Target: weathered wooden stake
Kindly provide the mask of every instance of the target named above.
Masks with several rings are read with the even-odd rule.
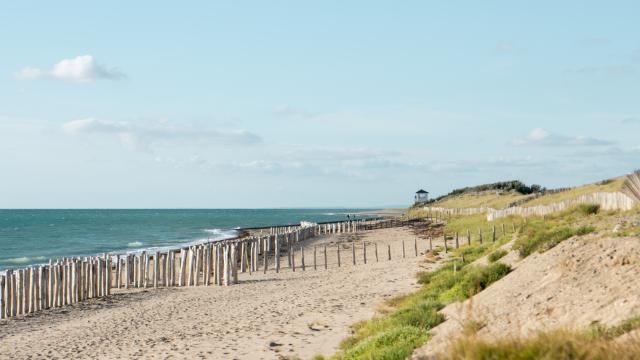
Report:
[[[447,233],[443,234],[444,245],[445,253],[448,253],[448,249],[447,240],[446,234]]]
[[[388,249],[388,259],[390,262],[391,258],[391,248],[389,244],[387,245]]]
[[[367,264],[367,256],[366,247],[366,243],[363,239],[362,243],[363,245],[363,260],[364,264]]]
[[[377,262],[379,261],[378,254],[378,250],[377,243],[378,242],[374,243],[374,249],[376,261]]]
[[[355,242],[356,241],[352,240],[352,261],[353,265],[356,265],[356,261],[355,248]]]
[[[455,246],[457,250],[459,247],[459,238],[458,233],[456,230],[455,237]]]
[[[328,246],[324,245],[324,266],[325,270],[326,270],[328,266],[327,263],[327,247]]]

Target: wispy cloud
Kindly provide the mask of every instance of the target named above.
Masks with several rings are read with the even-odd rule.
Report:
[[[53,65],[51,69],[45,70],[38,68],[30,67],[26,67],[15,73],[16,78],[24,80],[33,80],[45,78],[51,78],[70,82],[83,83],[89,83],[101,79],[116,80],[126,78],[125,74],[116,68],[103,66],[96,61],[92,55],[82,55],[74,58],[64,59]]]
[[[623,119],[620,121],[624,124],[640,124],[640,118],[638,117],[628,117]]]
[[[222,144],[231,145],[250,145],[262,142],[261,136],[245,130],[226,130],[205,128],[185,125],[177,125],[164,121],[139,123],[108,121],[91,118],[85,118],[67,122],[62,125],[62,129],[66,134],[78,135],[100,134],[117,136],[125,147],[135,150],[149,150],[153,145],[181,142],[214,145]]]
[[[503,41],[498,43],[497,43],[493,50],[497,53],[500,54],[510,54],[519,52],[520,50],[516,45],[510,42]]]
[[[532,146],[595,146],[612,145],[614,142],[602,139],[584,136],[569,136],[551,133],[547,130],[540,128],[535,128],[524,138],[512,140],[512,145],[521,146],[527,145]]]
[[[567,73],[572,73],[585,75],[596,76],[602,76],[617,77],[630,75],[635,73],[635,70],[633,66],[626,64],[620,64],[616,65],[596,66],[586,66],[578,67],[567,69]]]
[[[278,116],[283,117],[309,118],[319,115],[301,108],[295,107],[288,105],[278,105],[273,108],[273,113]]]

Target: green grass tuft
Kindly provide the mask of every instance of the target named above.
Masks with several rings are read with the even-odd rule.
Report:
[[[489,262],[493,263],[505,256],[508,252],[505,250],[500,249],[491,253],[488,257]]]
[[[583,215],[592,215],[597,214],[600,210],[600,205],[598,204],[581,204],[577,206],[578,213],[579,212]]]

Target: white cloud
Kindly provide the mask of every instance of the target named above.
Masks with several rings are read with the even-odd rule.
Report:
[[[514,53],[518,52],[518,48],[512,43],[502,41],[504,42],[500,42],[495,46],[494,50],[496,53],[507,54]]]
[[[618,77],[631,75],[635,73],[635,70],[633,66],[625,64],[621,64],[617,65],[595,66],[585,66],[581,67],[571,68],[566,71],[569,73],[574,73],[583,75],[596,76]]]
[[[521,146],[525,145],[548,146],[596,146],[611,145],[615,142],[596,138],[583,136],[567,136],[559,134],[554,134],[542,128],[534,128],[525,139],[516,139],[511,142],[514,145]]]
[[[19,71],[15,74],[16,78],[24,80],[34,80],[39,78],[43,76],[43,74],[41,70],[36,68],[28,67],[26,67]]]
[[[280,105],[273,108],[273,113],[282,117],[289,117],[310,118],[318,115],[303,109],[294,107],[287,105]]]
[[[65,81],[81,83],[87,83],[102,79],[108,79],[115,80],[124,78],[125,76],[122,72],[115,68],[103,66],[96,61],[92,55],[82,55],[74,58],[64,59],[53,65],[50,70],[42,70],[38,68],[27,67],[19,71],[15,74],[16,78],[26,80],[33,80],[45,78],[51,78]]]
[[[179,143],[215,145],[219,144],[238,145],[249,145],[263,142],[259,135],[243,130],[225,130],[205,128],[187,125],[177,125],[164,121],[160,121],[140,123],[105,121],[92,118],[85,118],[67,122],[62,125],[62,129],[65,133],[73,135],[88,135],[92,134],[115,135],[125,147],[134,150],[147,150],[158,145],[171,145]]]
[[[623,121],[620,121],[624,124],[640,124],[640,118],[636,117],[628,117],[621,120]]]

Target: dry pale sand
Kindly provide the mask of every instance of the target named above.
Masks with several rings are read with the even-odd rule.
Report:
[[[468,301],[452,304],[442,310],[448,320],[433,329],[434,336],[426,345],[415,352],[412,359],[425,359],[445,350],[450,343],[460,335],[464,323],[471,319],[485,324],[477,335],[490,339],[498,337],[525,336],[536,331],[561,328],[570,329],[579,329],[594,323],[614,325],[625,319],[640,314],[640,239],[632,237],[622,238],[604,238],[593,235],[580,238],[572,238],[544,253],[535,253],[521,261],[513,251],[503,258],[503,262],[512,264],[515,270]]]
[[[121,292],[102,300],[96,300],[11,321],[0,322],[0,359],[39,358],[71,359],[76,358],[198,358],[223,359],[273,359],[285,356],[311,357],[316,354],[333,355],[342,339],[349,335],[349,325],[372,316],[377,305],[387,298],[411,291],[417,287],[414,275],[419,269],[420,257],[415,257],[413,246],[414,235],[410,229],[396,228],[312,239],[305,242],[307,271],[285,268],[278,275],[271,268],[267,274],[240,274],[241,284],[228,287],[197,287]],[[319,264],[317,272],[312,269],[313,252],[310,246],[328,244],[329,270]],[[353,267],[350,241],[357,239],[357,265]],[[337,268],[336,241],[341,243],[342,266]],[[363,264],[362,240],[367,243],[368,264]],[[386,244],[392,244],[392,261],[387,261]],[[374,243],[378,243],[379,262],[375,262]],[[402,258],[402,239],[406,245],[406,259]],[[426,241],[420,240],[419,249],[425,251]],[[322,264],[322,252],[318,250],[318,263]]]

